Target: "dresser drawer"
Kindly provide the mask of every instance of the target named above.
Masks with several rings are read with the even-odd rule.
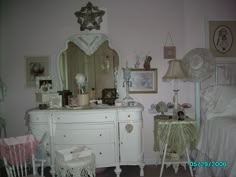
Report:
[[[114,144],[100,144],[102,145],[91,146],[93,152],[95,153],[96,157],[96,163],[98,167],[104,166],[104,165],[108,166],[112,166],[115,165],[115,151]]]
[[[136,111],[132,112],[128,111],[120,111],[118,112],[119,120],[120,121],[135,120],[133,121],[137,120],[141,120],[142,119],[142,115],[141,111]]]
[[[48,124],[44,123],[30,123],[29,126],[29,128],[32,133],[36,138],[38,142],[41,141],[42,138],[45,133],[47,133],[47,136],[49,136],[48,130],[49,132],[49,128]]]
[[[91,148],[93,153],[95,154],[96,158],[96,166],[99,167],[110,166],[114,166],[115,164],[115,151],[114,144],[99,144],[95,145],[85,145]],[[62,145],[58,144],[55,146],[56,150],[59,150],[69,148],[73,146],[69,145]],[[75,146],[79,146],[84,144],[75,144],[77,145],[72,145]]]
[[[47,123],[48,122],[49,114],[47,113],[41,113],[43,114],[39,113],[31,113],[33,114],[29,114],[29,122],[34,122],[45,123],[43,122]]]
[[[110,143],[114,142],[114,125],[112,124],[90,124],[64,124],[62,125],[57,125],[56,128],[55,143],[58,144],[95,144]]]
[[[82,112],[72,112],[68,113],[68,114],[64,112],[60,113],[54,113],[53,116],[54,118],[56,123],[70,123],[75,122],[73,123],[94,122],[111,122],[115,120],[115,116],[116,116],[115,112],[105,112],[101,113],[95,112],[84,112],[80,111]]]

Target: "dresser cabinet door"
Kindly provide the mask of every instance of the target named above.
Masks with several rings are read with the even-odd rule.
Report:
[[[128,132],[126,128],[127,122],[119,123],[120,137],[120,155],[121,165],[139,164],[143,159],[142,140],[142,122],[140,121],[136,122],[133,122],[131,123],[133,127],[132,131],[130,132]]]

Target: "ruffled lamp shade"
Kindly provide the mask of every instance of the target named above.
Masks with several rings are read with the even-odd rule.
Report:
[[[164,80],[162,81],[173,80],[183,80],[187,79],[186,75],[183,70],[181,62],[181,60],[180,60],[174,59],[176,60],[170,60],[169,62],[169,66],[167,71],[165,75],[164,75],[162,79]]]

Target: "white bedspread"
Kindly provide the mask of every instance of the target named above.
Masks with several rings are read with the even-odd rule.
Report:
[[[224,117],[216,118],[209,120],[205,121],[202,127],[201,127],[199,143],[197,146],[197,150],[200,152],[197,156],[196,161],[225,161],[228,165],[225,167],[196,167],[196,177],[236,177],[236,117],[232,117],[228,116],[229,117]]]

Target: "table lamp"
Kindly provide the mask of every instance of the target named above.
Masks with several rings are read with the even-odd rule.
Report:
[[[181,60],[173,59],[175,60],[171,60],[167,63],[169,63],[169,65],[168,69],[166,73],[163,77],[162,80],[165,81],[174,81],[174,93],[173,102],[174,102],[173,117],[175,118],[177,117],[178,101],[178,90],[179,92],[178,86],[178,82],[179,80],[183,80],[187,79],[187,77],[182,68]]]

